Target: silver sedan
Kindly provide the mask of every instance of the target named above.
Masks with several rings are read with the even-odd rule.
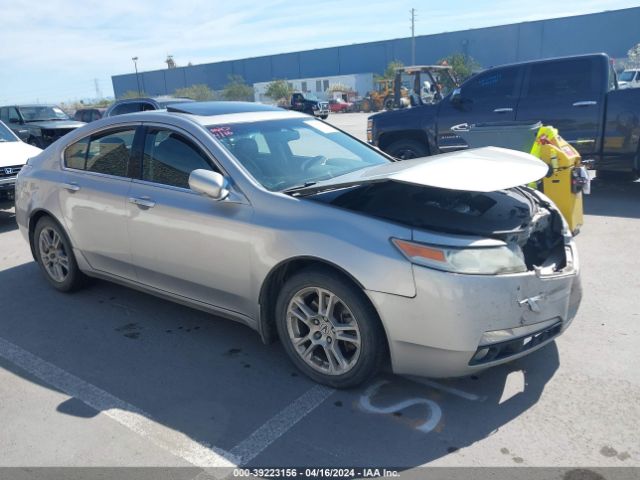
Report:
[[[522,186],[545,175],[546,165],[527,154],[493,148],[480,149],[400,162],[321,121],[302,114],[254,104],[218,102],[177,105],[166,112],[147,112],[118,116],[93,122],[65,136],[28,162],[17,177],[16,212],[18,224],[49,284],[66,293],[80,288],[89,276],[109,280],[239,321],[258,331],[265,343],[279,338],[294,365],[314,380],[335,387],[351,387],[368,379],[389,359],[395,373],[438,377],[464,375],[526,355],[556,338],[574,319],[581,297],[577,251],[560,211],[541,193]]]

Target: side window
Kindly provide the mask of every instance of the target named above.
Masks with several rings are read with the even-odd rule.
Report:
[[[191,142],[183,136],[170,130],[151,128],[146,133],[143,163],[143,180],[183,188],[189,188],[188,179],[191,172],[196,169],[202,169],[213,170],[203,153]]]
[[[545,97],[549,98],[571,96],[598,93],[600,89],[600,79],[598,62],[589,58],[581,58],[572,60],[554,61],[538,63],[531,66],[529,83],[526,96],[536,98]]]
[[[75,169],[84,170],[86,163],[86,155],[89,142],[89,136],[67,147],[64,153],[64,162],[66,167]]]
[[[125,177],[127,174],[128,163],[135,133],[135,128],[131,128],[122,130],[99,133],[91,137],[86,156],[86,163],[85,170],[98,173]]]
[[[0,109],[0,121],[7,123],[9,122],[8,108],[5,107]]]
[[[17,109],[14,107],[10,107],[9,110],[8,118],[9,122],[13,123],[17,123],[20,122],[20,118]]]
[[[517,98],[518,94],[517,90],[520,67],[507,67],[480,73],[462,86],[462,92],[463,98],[471,100],[507,100]]]

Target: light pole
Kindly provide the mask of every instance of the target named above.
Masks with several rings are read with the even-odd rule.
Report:
[[[136,77],[137,87],[139,96],[141,96],[141,92],[139,78],[137,67],[137,65],[138,57],[136,56],[131,58],[134,63],[134,65]]]

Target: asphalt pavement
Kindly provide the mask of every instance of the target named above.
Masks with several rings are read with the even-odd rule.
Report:
[[[595,179],[591,195],[585,198],[586,222],[577,240],[583,272],[584,300],[571,329],[553,343],[526,358],[466,378],[438,380],[401,378],[385,372],[362,388],[340,392],[316,385],[297,372],[278,344],[264,346],[256,333],[242,325],[103,281],[95,281],[89,288],[68,296],[54,291],[42,276],[16,226],[12,210],[0,211],[0,467],[7,466],[303,466],[385,466],[410,470],[420,466],[538,466],[597,467],[640,466],[640,347],[640,183],[604,183]],[[336,114],[328,121],[364,139],[366,114]]]

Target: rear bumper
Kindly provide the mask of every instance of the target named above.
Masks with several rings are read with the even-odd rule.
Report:
[[[388,337],[393,369],[395,373],[433,377],[447,377],[462,376],[527,355],[549,343],[568,327],[577,313],[582,294],[577,262],[574,247],[574,267],[560,275],[541,277],[532,272],[510,275],[486,276],[453,274],[414,266],[417,295],[413,299],[376,292],[367,292],[379,313]]]

